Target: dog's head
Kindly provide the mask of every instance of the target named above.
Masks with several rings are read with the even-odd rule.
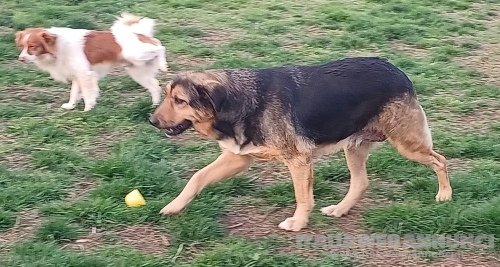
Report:
[[[221,111],[225,98],[226,90],[218,77],[212,74],[204,72],[191,72],[178,75],[165,87],[165,99],[150,118],[150,123],[154,126],[165,131],[166,136],[172,136],[180,134],[186,130],[193,126],[197,130],[207,135],[209,135],[211,125],[215,118],[216,113]]]
[[[56,49],[56,44],[57,36],[49,32],[45,29],[41,28],[28,28],[23,31],[16,32],[16,36],[15,41],[21,52],[18,59],[23,62],[32,62],[41,57],[48,55],[52,56],[55,55]]]

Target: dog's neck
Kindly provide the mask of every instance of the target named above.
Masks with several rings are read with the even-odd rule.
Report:
[[[60,60],[55,56],[48,54],[44,54],[36,59],[34,62],[39,68],[46,71],[50,73],[51,77],[55,80],[62,82],[67,83],[69,78],[71,80],[73,77],[70,75],[68,75],[68,70],[67,66],[64,66],[64,62]]]
[[[37,66],[43,69],[51,68],[57,64],[57,59],[56,57],[52,55],[47,53],[47,54],[40,55],[34,62]]]

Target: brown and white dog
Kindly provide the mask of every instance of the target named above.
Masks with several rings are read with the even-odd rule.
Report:
[[[22,50],[19,56],[21,62],[33,62],[40,68],[49,72],[53,79],[66,83],[70,80],[72,83],[69,102],[60,106],[65,109],[74,109],[83,96],[85,104],[84,111],[90,111],[95,105],[99,93],[98,80],[106,76],[115,66],[123,65],[131,77],[150,92],[152,99],[153,105],[159,105],[161,96],[161,89],[155,77],[159,70],[167,71],[167,65],[165,53],[165,48],[158,39],[154,38],[154,20],[147,18],[142,18],[128,14],[122,14],[113,25],[109,31],[99,31],[57,27],[47,28],[29,28],[16,33],[15,43]]]

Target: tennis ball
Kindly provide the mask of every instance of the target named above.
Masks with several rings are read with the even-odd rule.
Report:
[[[136,189],[127,194],[125,198],[125,202],[128,207],[139,207],[147,204],[144,198],[137,188]]]

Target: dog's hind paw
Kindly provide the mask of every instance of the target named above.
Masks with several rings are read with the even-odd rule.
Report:
[[[68,103],[64,103],[66,104],[61,105],[61,108],[65,109],[70,110],[74,109],[76,106],[76,104]]]
[[[321,211],[323,215],[329,216],[342,217],[343,215],[347,215],[350,209],[351,208],[341,207],[338,205],[332,205],[330,206],[321,208]]]
[[[84,112],[87,112],[93,109],[94,106],[88,106],[86,105],[84,109]]]
[[[438,193],[435,198],[437,202],[448,201],[450,201],[452,198],[452,189],[450,188],[446,188],[448,189],[443,189],[438,191]]]
[[[285,230],[290,231],[299,231],[307,225],[307,221],[298,219],[294,217],[289,217],[291,218],[288,218],[284,221],[279,224],[278,227]]]

